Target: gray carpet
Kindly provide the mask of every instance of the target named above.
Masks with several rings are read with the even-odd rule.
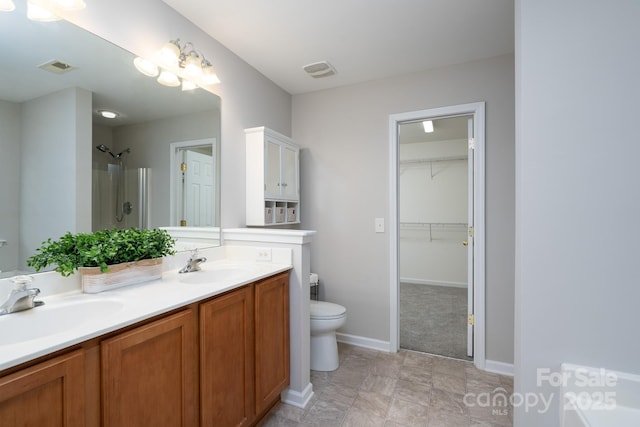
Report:
[[[467,289],[441,286],[401,283],[400,288],[400,347],[406,349],[456,358],[466,360],[473,360],[466,356],[467,342]]]

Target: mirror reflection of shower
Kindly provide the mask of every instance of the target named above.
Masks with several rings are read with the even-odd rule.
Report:
[[[125,187],[124,178],[125,178],[124,161],[123,155],[131,152],[132,151],[128,148],[117,154],[113,153],[110,148],[103,144],[101,144],[95,147],[103,153],[108,153],[111,157],[117,161],[115,173],[116,177],[115,194],[116,201],[115,204],[115,218],[118,223],[122,222],[125,214],[129,215],[132,211],[132,204],[128,201],[124,202],[124,185]]]

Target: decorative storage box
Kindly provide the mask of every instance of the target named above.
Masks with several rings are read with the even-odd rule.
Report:
[[[101,272],[100,267],[80,267],[79,270],[82,280],[83,293],[98,293],[103,291],[159,279],[162,277],[162,258],[156,258],[142,260],[135,262],[124,263],[108,266],[109,272]]]
[[[270,207],[265,207],[265,218],[264,220],[265,224],[269,224],[273,222],[273,207],[268,206]]]
[[[297,209],[294,207],[288,207],[287,210],[287,222],[295,222],[297,219],[297,212],[296,214]]]
[[[285,222],[285,207],[283,206],[276,206],[276,216],[275,214],[276,219],[276,223],[280,223]]]

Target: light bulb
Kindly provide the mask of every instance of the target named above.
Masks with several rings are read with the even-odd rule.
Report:
[[[196,89],[198,86],[194,82],[184,79],[182,81],[182,91],[188,91]]]
[[[82,0],[51,0],[54,6],[56,6],[64,10],[80,10],[86,8],[86,3]]]
[[[12,0],[0,0],[0,11],[10,12],[11,11],[15,10],[15,5]]]
[[[53,11],[48,3],[40,2],[28,1],[27,4],[27,18],[33,21],[44,22],[48,22],[60,20],[61,18],[56,15]]]
[[[202,82],[207,85],[220,83],[220,81],[212,65],[207,65],[203,70]]]
[[[434,132],[433,122],[430,120],[426,121],[424,121],[422,122],[425,134],[426,133],[430,133]]]
[[[174,74],[168,71],[164,70],[163,69],[157,80],[158,82],[159,83],[165,86],[173,87],[178,86],[180,85],[180,81],[178,77]]]
[[[150,77],[154,77],[158,76],[159,72],[158,67],[154,63],[150,61],[140,57],[136,57],[134,60],[134,65],[138,71],[145,75]]]
[[[163,63],[174,67],[178,66],[180,54],[180,49],[178,45],[177,46],[177,41],[172,41],[164,44],[160,51],[160,57]]]
[[[184,67],[185,74],[191,77],[195,77],[199,76],[202,72],[202,67],[200,58],[196,55],[191,54],[186,57]]]

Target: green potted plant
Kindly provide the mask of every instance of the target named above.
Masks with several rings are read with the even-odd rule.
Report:
[[[92,293],[160,278],[162,273],[162,256],[175,254],[174,241],[165,230],[128,228],[121,230],[115,229],[73,234],[69,232],[57,240],[48,239],[36,250],[36,254],[27,259],[27,265],[39,271],[48,266],[55,265],[55,271],[64,276],[69,276],[78,270],[82,277],[83,291]]]

